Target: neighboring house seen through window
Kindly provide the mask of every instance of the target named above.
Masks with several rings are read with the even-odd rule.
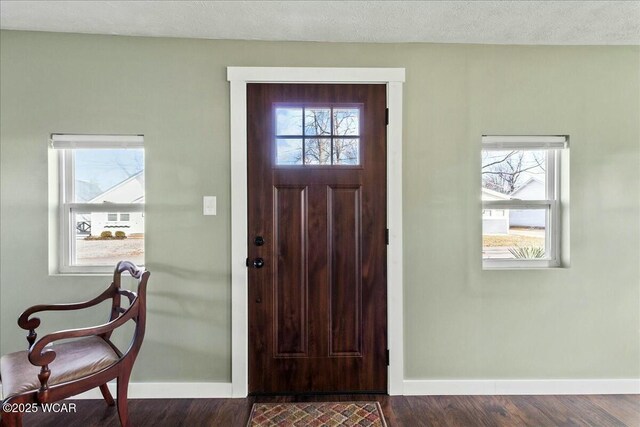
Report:
[[[119,260],[128,260],[140,265],[144,265],[144,213],[145,193],[143,136],[139,135],[128,136],[116,135],[73,135],[53,134],[51,138],[52,147],[59,153],[60,175],[60,271],[64,273],[85,272],[110,272]]]
[[[484,268],[543,267],[554,267],[560,265],[560,156],[561,150],[568,148],[568,136],[482,136],[482,233],[483,243],[482,254]]]

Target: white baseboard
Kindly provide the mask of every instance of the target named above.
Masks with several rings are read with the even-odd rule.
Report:
[[[571,394],[575,395],[586,394],[640,394],[640,379],[596,379],[592,380],[407,380],[403,381],[404,395],[556,395]],[[229,398],[233,397],[232,383],[213,382],[209,383],[129,383],[128,399],[151,399],[160,398],[169,399],[192,398]],[[100,392],[97,388],[73,397],[73,399],[103,399]],[[109,384],[109,388],[114,397],[116,396],[116,382]],[[0,383],[0,395],[3,388]]]
[[[404,380],[404,395],[553,395],[572,394],[576,395],[583,394],[640,394],[640,379],[627,379],[555,380]]]
[[[232,383],[213,382],[207,383],[169,383],[129,383],[128,398],[133,399],[153,399],[160,398],[169,399],[192,398],[228,398],[232,397]],[[73,397],[73,399],[102,399],[101,392],[97,388]],[[116,395],[116,383],[111,381],[108,385],[114,399]]]

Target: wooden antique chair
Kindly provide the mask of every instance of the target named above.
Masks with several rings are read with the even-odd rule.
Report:
[[[108,389],[107,382],[117,378],[117,405],[120,421],[123,427],[131,426],[128,417],[127,393],[131,370],[144,338],[146,318],[146,287],[150,272],[138,269],[132,262],[122,261],[116,265],[111,285],[100,295],[89,301],[71,304],[37,305],[26,310],[18,319],[18,325],[28,332],[29,350],[4,355],[0,360],[0,375],[4,397],[0,425],[4,427],[18,427],[22,425],[22,414],[18,409],[25,411],[33,405],[58,401],[98,387],[109,406],[114,406],[115,402]],[[30,315],[43,311],[61,311],[82,309],[94,306],[108,299],[112,300],[109,321],[99,326],[59,331],[44,336],[37,340],[36,328],[40,325],[40,319]],[[130,320],[135,322],[134,336],[128,349],[123,354],[110,340],[112,332]],[[121,289],[121,275],[125,271],[138,280],[137,292]],[[127,309],[120,306],[123,295],[129,302]],[[68,341],[54,343],[60,340]]]

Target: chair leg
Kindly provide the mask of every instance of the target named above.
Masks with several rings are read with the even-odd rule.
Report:
[[[1,414],[0,423],[0,427],[22,427],[22,413],[18,412],[4,412],[4,410]]]
[[[108,406],[115,406],[115,402],[107,386],[107,384],[104,384],[99,387],[103,397],[106,402]]]
[[[122,427],[130,427],[130,423],[128,417],[128,404],[127,400],[128,386],[130,376],[130,372],[123,372],[117,379],[117,405],[120,422]]]

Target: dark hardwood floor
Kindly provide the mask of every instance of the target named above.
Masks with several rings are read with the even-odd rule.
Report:
[[[380,401],[388,426],[537,426],[627,426],[640,427],[640,395],[601,395],[523,396],[413,396],[352,395],[348,396],[251,397],[244,399],[165,399],[130,400],[129,406],[131,423],[136,427],[181,426],[189,427],[210,426],[246,426],[253,402],[375,400]],[[24,419],[24,426],[49,427],[59,426],[76,427],[119,426],[116,409],[99,400],[75,400],[76,413],[45,413],[27,414]]]

